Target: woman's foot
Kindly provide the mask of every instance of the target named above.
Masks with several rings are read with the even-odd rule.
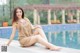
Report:
[[[49,49],[53,51],[54,50],[55,51],[59,51],[61,48],[57,46],[53,46],[49,48]]]
[[[46,49],[49,49],[53,51],[54,50],[55,51],[59,51],[61,48],[57,46],[51,46],[53,47],[48,48],[50,47],[46,47]]]
[[[46,49],[49,49],[47,46]]]
[[[52,50],[57,51],[58,51],[62,48],[53,47],[55,48],[50,48],[50,50],[54,51]]]

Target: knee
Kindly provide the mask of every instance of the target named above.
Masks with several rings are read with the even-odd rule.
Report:
[[[41,29],[43,27],[39,25],[34,26],[38,29],[38,28]]]
[[[41,29],[42,31],[42,27],[40,26],[36,26],[36,30],[40,31]]]

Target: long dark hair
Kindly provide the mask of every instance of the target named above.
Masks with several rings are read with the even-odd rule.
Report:
[[[24,18],[24,12],[22,8],[20,7],[18,7],[14,9],[13,14],[13,18],[12,23],[16,22],[17,20],[18,22],[18,16],[17,18],[16,14],[17,9],[20,9],[22,12],[22,18]]]

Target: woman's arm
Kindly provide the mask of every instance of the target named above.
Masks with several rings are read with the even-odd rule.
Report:
[[[13,24],[12,29],[12,33],[10,37],[10,39],[7,44],[9,47],[9,45],[13,39],[15,35],[16,30],[16,26],[17,25]]]

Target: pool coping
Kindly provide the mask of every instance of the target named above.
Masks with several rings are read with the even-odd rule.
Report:
[[[75,53],[80,53],[80,50],[76,49],[69,48],[63,47],[62,48],[60,51],[51,51],[47,49],[45,49],[45,47],[37,43],[35,46],[23,48],[21,47],[18,41],[14,40],[13,40],[10,45],[9,47],[8,45],[8,53],[19,53],[17,52],[22,53],[27,53],[25,52],[32,53],[72,53],[70,52]],[[6,39],[0,38],[0,46],[5,45],[9,39]]]
[[[46,31],[44,32],[53,31],[67,31],[76,30],[80,30],[80,24],[49,24],[47,25],[41,25],[43,29],[44,30]],[[0,29],[12,28],[12,26],[7,26],[9,27],[0,27]],[[45,26],[46,26],[46,27],[45,28]]]

